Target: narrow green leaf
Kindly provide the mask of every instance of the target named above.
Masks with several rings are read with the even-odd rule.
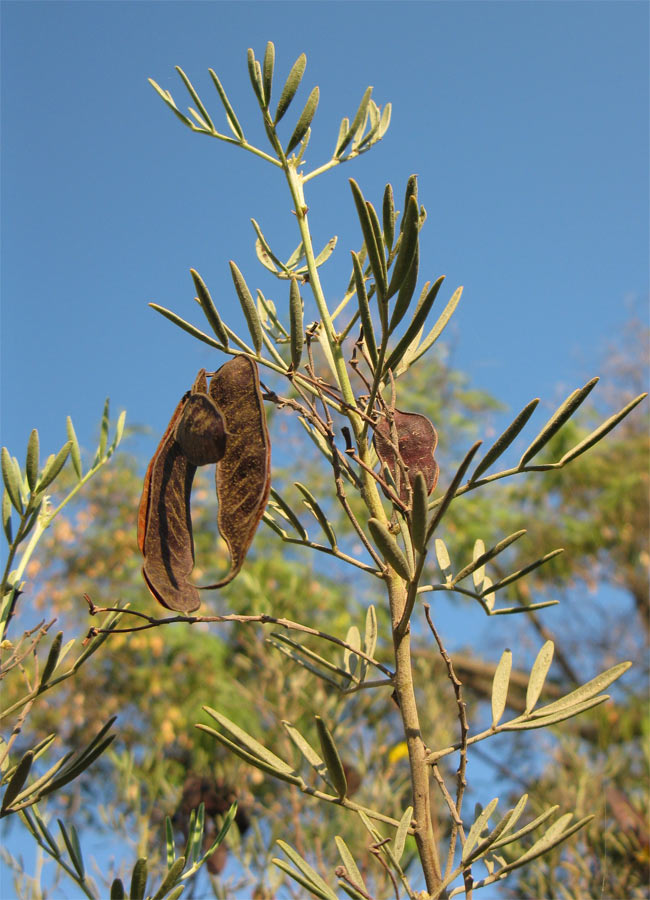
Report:
[[[200,855],[201,845],[203,838],[205,823],[205,803],[202,802],[198,807],[190,836],[190,855],[185,859],[189,859],[192,864],[196,863]]]
[[[557,804],[548,809],[522,828],[506,837],[503,837],[493,845],[493,850],[506,845],[515,841],[519,841],[523,837],[535,830],[546,821],[560,808]],[[523,796],[514,810],[518,810],[523,800],[528,798],[528,794]]]
[[[304,137],[310,126],[316,112],[319,100],[319,89],[317,85],[311,92],[292,135],[288,143],[284,154],[287,156],[291,153]]]
[[[56,455],[49,458],[44,468],[36,488],[38,492],[41,492],[52,483],[61,471],[67,460],[71,447],[70,441],[67,441]]]
[[[71,761],[70,765],[54,779],[41,791],[41,795],[45,796],[59,789],[74,780],[98,758],[108,747],[113,741],[116,735],[111,735],[94,748],[92,752],[85,754],[77,760]]]
[[[22,515],[23,511],[22,493],[20,482],[16,475],[9,452],[3,445],[1,453],[1,462],[2,474],[6,490],[11,502],[18,513]]]
[[[357,298],[360,317],[363,329],[363,336],[373,367],[377,366],[378,356],[373,324],[366,289],[362,266],[358,255],[352,251],[353,269],[353,275]]]
[[[41,690],[46,686],[58,663],[62,645],[63,632],[59,631],[52,642],[39,684],[39,690]]]
[[[511,583],[523,577],[527,574],[545,563],[551,559],[564,552],[563,548],[558,548],[539,559],[517,571],[505,577],[492,585],[481,593],[481,597],[491,594]]]
[[[276,840],[277,844],[292,862],[312,884],[326,895],[336,900],[336,896],[324,880],[295,849],[283,840]]]
[[[642,393],[617,413],[608,419],[570,450],[560,459],[559,464],[564,465],[577,457],[596,444],[638,405],[647,395],[647,393]]]
[[[389,252],[392,250],[395,234],[396,213],[395,212],[393,190],[391,185],[387,184],[384,192],[382,208],[383,230],[384,243]]]
[[[302,540],[307,542],[308,538],[307,532],[295,513],[278,492],[272,486],[270,490],[271,503],[277,505],[279,510],[292,525]]]
[[[381,140],[386,133],[389,127],[391,119],[392,107],[392,103],[387,103],[384,108],[381,114],[380,125],[376,135],[375,142]]]
[[[412,573],[406,557],[395,538],[390,532],[385,524],[376,518],[369,518],[368,523],[374,542],[388,564],[392,566],[400,577],[408,581],[412,578]]]
[[[13,802],[22,790],[31,769],[34,757],[34,750],[28,750],[20,759],[3,795],[1,810],[3,814],[10,808]]]
[[[511,871],[516,868],[529,862],[533,859],[547,853],[556,846],[563,842],[591,821],[595,816],[589,815],[580,820],[569,828],[560,832],[556,831],[551,835],[547,834],[536,844],[525,853],[517,860],[502,867],[501,872]],[[561,819],[571,818],[573,814],[567,814]],[[563,826],[567,823],[564,820]]]
[[[175,885],[182,873],[186,862],[185,857],[181,856],[174,863],[167,873],[157,892],[153,896],[152,900],[162,900],[165,896]]]
[[[317,887],[314,883],[299,871],[295,870],[282,859],[274,858],[270,861],[291,878],[299,883],[309,892],[322,900],[336,900],[336,895],[331,892],[326,892]]]
[[[166,855],[167,868],[169,869],[173,863],[175,858],[175,845],[173,827],[170,816],[165,816],[165,833]]]
[[[368,87],[364,93],[356,114],[346,133],[335,151],[335,156],[339,157],[347,147],[352,140],[358,130],[365,121],[368,108],[372,92],[372,87]]]
[[[337,549],[337,540],[333,529],[325,514],[320,506],[307,487],[298,482],[294,482],[295,485],[303,495],[305,504],[314,515],[326,536],[328,541],[333,549]]]
[[[434,544],[436,556],[438,563],[447,583],[453,583],[453,576],[449,554],[445,543],[442,539],[436,538]]]
[[[539,398],[535,398],[526,405],[490,448],[479,463],[471,477],[469,482],[474,481],[482,475],[503,453],[508,448],[524,427],[539,403]]]
[[[261,71],[259,63],[255,58],[253,50],[249,48],[247,52],[247,62],[250,80],[257,99],[262,108],[266,107],[262,81]]]
[[[412,486],[412,508],[410,516],[411,532],[411,536],[414,548],[420,553],[424,552],[426,545],[426,540],[428,516],[428,493],[425,476],[421,471],[418,471]]]
[[[278,641],[271,638],[266,639],[269,644],[289,658],[298,665],[335,688],[339,689],[341,686],[341,678],[333,678],[325,671],[312,663],[299,653],[307,649],[303,647],[298,650],[294,649],[291,645],[285,646],[280,641],[277,634]],[[341,670],[340,675],[348,683],[349,681],[348,676]]]
[[[69,834],[74,853],[74,863],[79,875],[82,880],[85,878],[85,870],[81,848],[76,827],[71,824]]]
[[[343,838],[336,834],[335,842],[344,866],[351,881],[367,894],[367,890],[365,882],[351,853]]]
[[[495,672],[493,679],[491,700],[492,712],[492,728],[496,727],[502,716],[506,706],[512,663],[512,653],[508,648],[503,653],[497,666]]]
[[[303,76],[306,65],[306,56],[303,52],[293,65],[282,90],[275,115],[274,124],[277,125],[287,110],[297,91]]]
[[[406,331],[393,350],[385,364],[383,373],[387,373],[390,369],[394,371],[412,341],[423,326],[436,298],[444,280],[445,276],[441,276],[434,283],[416,311]]]
[[[473,570],[472,577],[475,590],[479,592],[485,587],[485,565],[479,563],[478,567]],[[485,553],[485,545],[482,539],[476,539],[473,550],[473,560],[476,561]]]
[[[327,770],[322,759],[305,738],[290,722],[283,720],[282,724],[290,738],[300,752],[317,773],[321,777],[331,786],[328,776]]]
[[[346,635],[345,642],[354,649],[344,648],[343,659],[343,667],[346,673],[352,678],[356,671],[359,660],[359,656],[352,651],[361,649],[361,638],[359,628],[355,625],[350,626]]]
[[[263,342],[262,327],[256,307],[249,289],[240,271],[234,262],[230,260],[230,265],[231,273],[237,294],[246,320],[256,353],[259,355]]]
[[[463,288],[461,285],[454,293],[450,299],[433,327],[426,337],[418,347],[412,358],[411,363],[422,357],[440,336],[451,318],[462,296]]]
[[[207,287],[198,272],[194,269],[190,269],[190,273],[194,283],[197,294],[197,298],[202,310],[220,343],[224,348],[228,348],[228,335]]]
[[[221,713],[207,706],[203,706],[204,711],[212,718],[249,752],[276,769],[287,774],[293,774],[293,768],[288,764],[265,747],[254,738]]]
[[[148,81],[164,102],[171,110],[184,124],[192,129],[195,129],[194,124],[182,113],[178,109],[170,93],[161,88],[153,79],[148,78]]]
[[[419,207],[415,195],[410,197],[404,213],[399,244],[399,248],[393,268],[390,282],[387,293],[386,299],[390,299],[400,288],[410,269],[417,250],[418,240]],[[391,328],[394,328],[403,315],[405,311],[404,309],[396,322],[391,322]],[[395,311],[392,319],[396,318]]]
[[[338,238],[335,236],[328,240],[325,246],[315,258],[315,267],[318,268],[322,266],[329,258],[333,252],[336,246]]]
[[[212,347],[219,349],[223,349],[220,343],[197,328],[184,320],[179,316],[171,311],[151,301],[148,305],[180,328],[199,340],[200,340]]]
[[[533,665],[528,684],[526,698],[525,715],[529,715],[538,700],[544,685],[553,658],[554,650],[554,641],[548,640],[541,648]]]
[[[340,799],[343,799],[347,794],[347,781],[340,757],[332,736],[327,726],[320,716],[315,716],[316,725],[321,746],[321,750],[330,778],[332,784]]]
[[[273,43],[271,41],[267,42],[262,70],[263,85],[266,107],[270,102],[272,90],[272,83],[275,58],[275,49]]]
[[[467,858],[466,862],[471,862],[478,859],[492,847],[492,846],[510,826],[510,823],[516,810],[512,808],[503,816],[492,830],[488,834],[474,849]]]
[[[417,283],[419,267],[419,245],[416,244],[415,252],[412,259],[411,265],[399,289],[389,325],[389,333],[393,333],[398,324],[399,324],[410,307]]]
[[[118,417],[116,424],[115,434],[107,455],[111,455],[120,444],[124,431],[126,416],[126,410],[122,410]]]
[[[364,639],[364,651],[368,657],[374,657],[378,635],[378,626],[376,613],[374,605],[371,604],[367,609]]]
[[[494,798],[482,811],[471,827],[467,835],[462,854],[462,863],[465,863],[470,856],[488,822],[490,817],[497,807],[498,802],[498,798]]]
[[[541,450],[568,419],[570,419],[595,386],[599,379],[597,377],[592,379],[583,387],[572,392],[556,411],[526,450],[519,461],[518,468],[522,468]]]
[[[503,724],[499,730],[526,730],[546,727],[576,716],[610,699],[608,695],[601,695],[547,715],[540,716],[536,710],[536,714],[522,721],[517,719]]]
[[[383,254],[378,247],[368,207],[360,188],[354,179],[349,179],[350,184],[368,255],[369,260],[379,299],[385,297],[386,287],[386,282],[384,274],[385,268],[385,260]]]
[[[279,632],[272,632],[272,636],[282,643],[292,648],[332,672],[342,677],[346,677],[347,673],[342,667],[326,659],[307,647]]]
[[[185,86],[196,105],[200,114],[211,131],[216,132],[215,127],[210,117],[208,112],[186,74],[178,65],[174,67],[181,78]]]
[[[5,487],[3,491],[2,508],[2,520],[4,533],[8,544],[11,545],[13,540],[13,533],[11,516],[12,512],[12,503],[8,492]]]
[[[72,421],[71,417],[67,415],[66,423],[67,437],[71,444],[70,454],[74,470],[79,480],[83,477],[83,473],[81,460],[80,447]]]
[[[243,130],[229,101],[225,91],[216,73],[210,67],[209,73],[223,105],[229,126],[235,135],[240,141],[244,141],[244,135]]]
[[[299,367],[302,356],[304,337],[303,308],[303,303],[300,293],[297,280],[295,277],[290,280],[290,336],[291,358],[292,369],[295,371]]]
[[[201,862],[210,857],[212,854],[223,841],[234,821],[237,810],[237,803],[233,802],[225,816],[223,822],[221,829],[212,843],[203,854]]]
[[[37,429],[33,429],[30,435],[28,442],[25,468],[28,485],[31,491],[34,491],[38,479],[39,463],[39,438]]]
[[[83,861],[78,852],[78,838],[76,842],[68,832],[62,820],[57,819],[58,824],[71,860],[76,871],[80,878],[83,880],[84,876],[84,870]]]
[[[546,716],[575,705],[598,695],[628,670],[631,666],[632,662],[626,661],[612,667],[565,696],[547,705],[533,711],[532,716]]]
[[[409,806],[404,812],[401,818],[393,840],[393,853],[397,862],[399,863],[403,854],[405,844],[413,814],[413,807]]]
[[[499,554],[509,546],[527,533],[525,528],[510,535],[503,539],[487,551],[483,551],[474,557],[473,561],[465,567],[454,577],[453,582],[455,584],[459,582],[470,574],[481,568],[490,560]],[[484,547],[483,541],[480,545]]]
[[[120,878],[115,878],[111,884],[110,893],[110,900],[127,900],[127,899],[123,883]]]
[[[52,834],[38,812],[35,806],[30,810],[26,809],[22,811],[22,814],[29,819],[32,813],[38,825],[38,827],[46,842],[50,847],[55,858],[59,860],[61,853],[55,840]]]
[[[440,503],[435,510],[434,514],[429,524],[427,532],[427,544],[430,539],[453,499],[460,484],[473,458],[481,445],[481,441],[477,441],[469,450],[457,470],[451,482]]]

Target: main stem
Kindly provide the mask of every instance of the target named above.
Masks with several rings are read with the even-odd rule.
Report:
[[[410,627],[399,627],[407,600],[407,593],[403,580],[395,573],[391,573],[388,578],[395,660],[395,693],[403,724],[410,764],[414,817],[417,823],[414,834],[428,892],[433,895],[439,891],[442,880],[440,864],[431,818],[429,772],[426,761],[427,751],[421,733],[413,683],[410,638]]]

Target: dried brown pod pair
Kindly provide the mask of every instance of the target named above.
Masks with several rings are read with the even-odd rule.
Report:
[[[229,583],[240,570],[266,506],[270,485],[270,445],[256,364],[247,356],[239,355],[226,363],[213,375],[208,386],[205,369],[200,370],[192,388],[180,401],[147,470],[138,515],[138,544],[144,556],[143,576],[153,596],[165,607],[180,612],[192,612],[200,606],[199,590],[219,588]],[[216,463],[216,490],[219,503],[218,527],[231,555],[231,568],[224,578],[214,584],[198,586],[188,580],[195,565],[190,503],[192,483],[197,466]]]
[[[399,498],[408,507],[410,491],[414,484],[417,473],[422,472],[424,476],[428,495],[434,490],[438,480],[439,468],[434,456],[438,439],[436,430],[428,418],[419,414],[403,412],[397,409],[390,409],[389,414],[375,425],[374,446],[381,463],[386,466],[395,484],[399,485]],[[406,471],[408,483],[403,476]],[[397,444],[398,454],[394,448]]]

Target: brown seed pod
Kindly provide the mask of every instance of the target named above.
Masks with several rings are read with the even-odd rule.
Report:
[[[201,586],[201,590],[219,588],[229,583],[239,572],[263,514],[270,489],[270,444],[256,364],[248,356],[240,355],[229,361],[212,377],[209,388],[210,395],[224,417],[227,429],[227,438],[225,452],[216,468],[216,487],[219,504],[218,521],[219,530],[228,547],[231,558],[231,570],[219,581],[211,585]]]
[[[212,377],[208,394],[205,370],[200,370],[192,388],[180,401],[147,470],[138,516],[138,544],[145,558],[142,575],[155,598],[167,608],[188,614],[200,606],[198,587],[188,580],[195,564],[190,506],[191,487],[197,466],[217,463],[218,525],[231,554],[231,569],[222,581],[201,588],[218,588],[230,582],[240,570],[264,510],[270,486],[270,446],[256,366],[248,357],[238,356],[228,362]]]
[[[405,468],[410,486],[414,485],[416,474],[420,471],[424,474],[428,495],[434,490],[438,480],[439,468],[434,458],[434,453],[438,440],[436,431],[432,424],[425,416],[393,409],[392,413],[394,434],[391,440],[391,424],[387,418],[383,418],[376,424],[373,441],[375,449],[380,460],[388,469],[395,483],[399,485],[399,495],[402,502],[408,505],[410,492],[409,487],[405,482],[403,473]],[[400,459],[404,467],[400,466],[394,447],[394,438],[396,436]]]

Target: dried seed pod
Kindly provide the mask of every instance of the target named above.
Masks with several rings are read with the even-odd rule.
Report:
[[[439,468],[434,458],[434,453],[437,443],[437,433],[431,422],[423,415],[409,413],[394,409],[392,413],[392,423],[397,441],[399,460],[395,451],[394,442],[391,437],[391,424],[387,418],[380,419],[375,428],[373,443],[379,459],[388,469],[394,481],[400,485],[400,499],[407,505],[409,501],[409,487],[405,482],[400,461],[404,465],[411,488],[414,484],[417,473],[422,471],[426,483],[427,493],[431,494],[437,484]]]
[[[205,465],[218,462],[223,456],[225,451],[225,427],[223,417],[217,406],[207,392],[206,370],[202,369],[199,373],[176,426],[174,434],[189,462],[196,466]]]
[[[226,450],[216,468],[216,486],[219,503],[218,522],[219,530],[228,547],[231,558],[231,569],[224,578],[212,585],[201,586],[202,589],[218,588],[228,584],[240,570],[264,511],[270,488],[270,444],[256,363],[247,356],[240,355],[227,362],[211,379],[209,393],[224,417],[227,429]]]

